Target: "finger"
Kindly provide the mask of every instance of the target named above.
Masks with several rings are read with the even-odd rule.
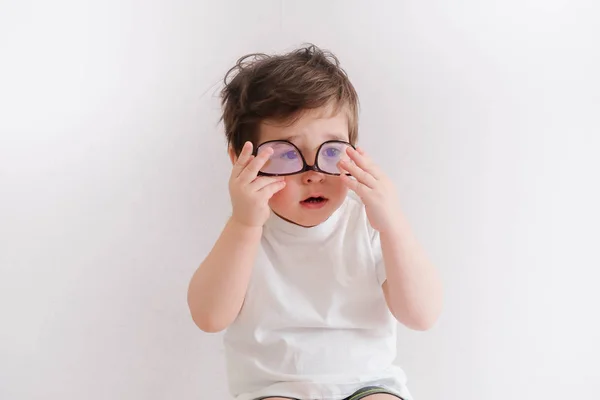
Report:
[[[340,161],[340,167],[344,169],[350,173],[356,180],[370,188],[374,188],[377,183],[377,181],[371,174],[364,170],[359,166],[355,163],[350,163],[344,160]]]
[[[255,158],[248,163],[242,171],[239,176],[240,181],[247,184],[253,181],[257,177],[258,173],[268,160],[273,153],[273,148],[268,148],[259,153]]]
[[[251,142],[247,141],[244,145],[233,167],[232,175],[237,178],[243,170],[254,157],[252,155],[252,150],[253,146]]]
[[[345,169],[340,165],[338,165],[338,168],[340,172],[340,175],[349,175],[351,176],[350,172]]]
[[[286,178],[282,177],[260,176],[259,177],[254,180],[254,181],[250,183],[250,190],[254,191],[258,191],[262,189],[266,186],[270,184],[286,180],[284,179]]]
[[[343,182],[348,188],[356,193],[362,199],[366,196],[367,196],[371,189],[357,180],[353,179],[350,177],[345,175],[341,175],[341,176]]]
[[[339,162],[337,166],[339,171],[340,175],[344,175],[349,174],[349,173],[350,172],[343,168],[343,167],[341,162]]]
[[[370,174],[376,179],[380,176],[379,169],[366,153],[360,147],[356,150],[348,146],[347,153],[352,160],[362,169]]]
[[[279,181],[271,183],[263,187],[260,191],[266,198],[267,200],[269,199],[275,194],[281,190],[286,186],[286,180],[281,180],[283,181]]]

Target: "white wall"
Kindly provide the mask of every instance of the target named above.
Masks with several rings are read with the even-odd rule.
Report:
[[[202,335],[190,319],[185,301],[188,280],[211,245],[228,211],[226,181],[228,164],[223,136],[217,124],[219,105],[215,94],[224,73],[243,52],[264,48],[280,12],[275,2],[145,1],[120,0],[88,2],[59,0],[50,2],[2,2],[0,9],[0,180],[0,399],[226,399],[226,391],[219,336]]]
[[[226,399],[226,390],[220,336],[201,334],[189,319],[184,296],[188,279],[215,239],[229,210],[226,185],[228,163],[218,119],[218,84],[227,68],[245,52],[285,50],[308,40],[336,51],[357,87],[362,100],[361,141],[396,181],[406,213],[443,275],[446,288],[446,310],[435,330],[424,333],[401,330],[399,363],[408,371],[410,387],[418,400],[451,399],[463,400],[596,398],[600,392],[600,343],[598,272],[599,180],[600,86],[599,6],[591,1],[537,1],[387,2],[199,1],[14,2],[0,4],[0,399]]]
[[[377,2],[377,6],[359,2],[285,2],[282,43],[312,41],[336,50],[357,86],[362,99],[361,141],[396,180],[406,212],[443,274],[447,292],[445,313],[436,329],[425,334],[401,330],[399,337],[400,352],[399,363],[407,369],[410,386],[417,399],[598,399],[600,395],[600,313],[598,235],[600,223],[600,76],[600,5],[591,1],[473,1],[453,2]]]

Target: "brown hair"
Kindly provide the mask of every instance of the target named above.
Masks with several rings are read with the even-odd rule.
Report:
[[[238,60],[235,66],[228,71],[224,79],[225,86],[221,92],[223,113],[221,119],[224,123],[227,142],[234,149],[236,156],[240,153],[244,143],[249,140],[256,146],[259,126],[262,121],[269,119],[293,123],[304,111],[330,105],[333,105],[336,112],[344,108],[348,115],[349,133],[350,143],[355,144],[358,132],[358,111],[359,103],[357,94],[346,73],[340,66],[339,61],[335,55],[314,45],[307,45],[283,55],[268,55],[260,53],[246,55]]]

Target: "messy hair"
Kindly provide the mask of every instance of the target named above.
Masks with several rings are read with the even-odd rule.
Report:
[[[261,53],[249,54],[240,58],[237,62],[227,73],[224,79],[224,87],[221,93],[222,115],[228,145],[239,155],[245,142],[250,140],[256,147],[260,123],[266,120],[271,120],[292,123],[305,111],[332,105],[335,112],[346,111],[348,119],[350,143],[355,144],[358,133],[358,111],[359,103],[357,94],[345,71],[341,68],[338,58],[330,52],[321,49],[314,45],[307,45],[287,53],[280,55],[269,55]]]

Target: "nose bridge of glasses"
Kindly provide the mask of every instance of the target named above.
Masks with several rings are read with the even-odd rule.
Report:
[[[310,150],[312,151],[304,152],[303,157],[305,158],[305,162],[311,167],[313,168],[317,165],[318,155],[318,151],[316,150]]]

